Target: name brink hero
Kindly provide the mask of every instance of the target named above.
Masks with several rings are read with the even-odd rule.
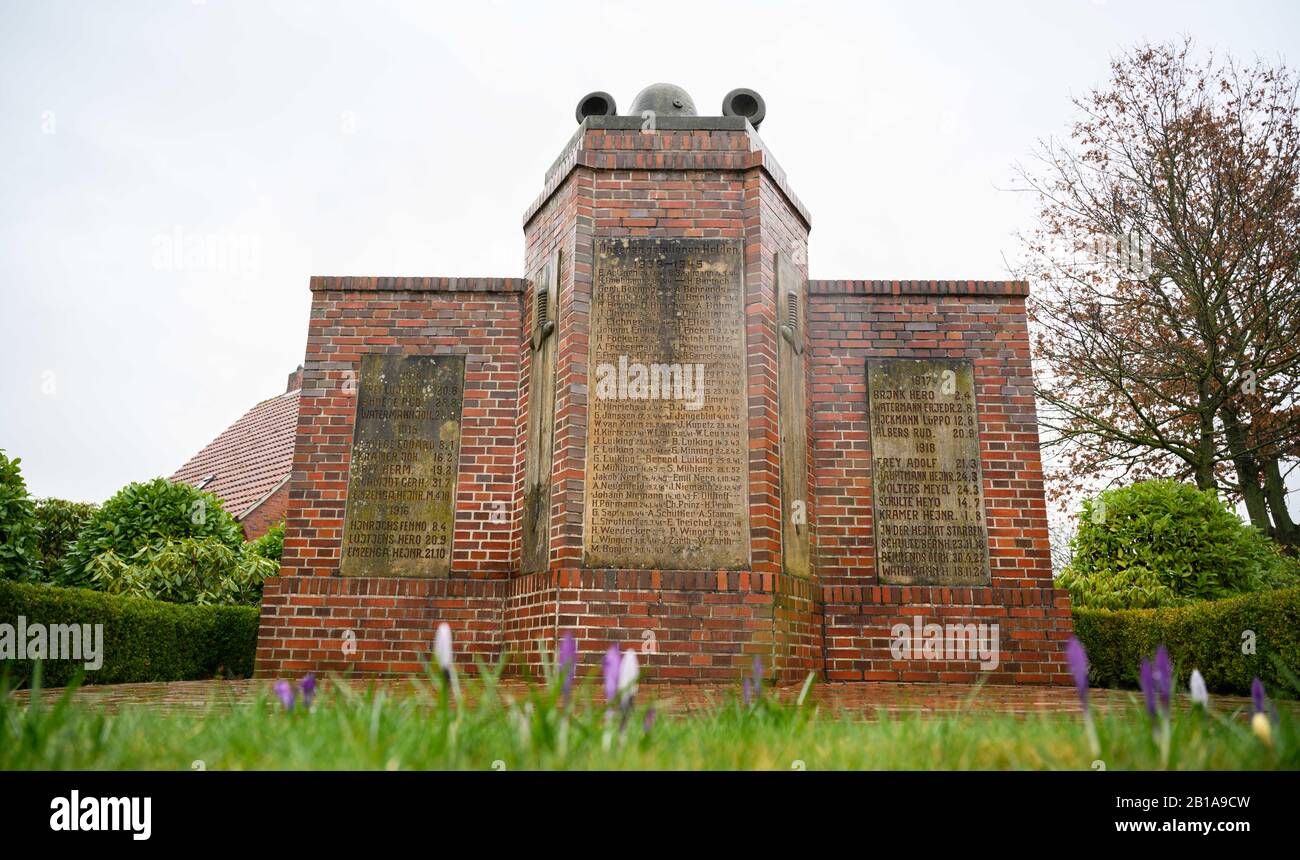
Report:
[[[674,400],[683,401],[684,408],[691,412],[702,408],[704,393],[704,364],[658,363],[644,364],[639,362],[629,363],[627,356],[619,356],[617,365],[606,363],[598,364],[595,369],[595,396],[602,400]]]

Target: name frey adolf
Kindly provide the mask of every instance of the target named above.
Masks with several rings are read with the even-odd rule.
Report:
[[[80,661],[88,672],[98,670],[103,663],[103,624],[57,624],[27,623],[26,617],[20,615],[15,623],[0,623],[0,660],[61,660]]]
[[[74,789],[68,797],[55,797],[51,802],[50,828],[54,831],[127,831],[132,833],[133,840],[140,841],[149,839],[151,834],[151,797],[82,797],[79,791]]]

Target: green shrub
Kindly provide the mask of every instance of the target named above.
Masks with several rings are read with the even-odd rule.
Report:
[[[224,511],[218,498],[182,483],[175,483],[159,478],[149,482],[128,484],[93,514],[65,559],[59,584],[89,586],[93,576],[92,561],[101,554],[111,552],[122,559],[132,558],[144,548],[186,538],[211,538],[233,549],[242,546],[242,530],[230,515]]]
[[[0,623],[16,625],[19,615],[29,624],[103,624],[102,666],[84,674],[87,683],[120,683],[206,679],[216,677],[249,677],[253,671],[259,616],[258,608],[238,606],[186,606],[38,584],[0,582]],[[45,661],[42,665],[42,684],[49,686],[65,685],[84,669],[82,661]],[[0,663],[19,682],[29,680],[34,667],[31,660],[6,659]]]
[[[1244,522],[1213,493],[1174,481],[1148,481],[1104,492],[1098,498],[1085,500],[1080,514],[1071,563],[1058,576],[1058,584],[1069,591],[1075,607],[1118,609],[1178,606],[1201,600],[1213,600],[1259,590],[1300,585],[1300,568],[1295,560],[1283,556],[1267,537]]]
[[[1249,695],[1252,678],[1260,677],[1270,690],[1293,690],[1272,659],[1276,656],[1294,672],[1300,669],[1300,588],[1260,592],[1217,601],[1205,601],[1181,607],[1114,611],[1080,608],[1074,610],[1074,631],[1087,650],[1093,681],[1103,687],[1136,687],[1140,659],[1152,654],[1160,643],[1167,646],[1184,686],[1192,669],[1199,669],[1211,691]],[[1248,641],[1253,643],[1253,653],[1242,653]]]
[[[251,552],[261,557],[277,562],[281,562],[284,540],[285,522],[281,520],[260,537],[246,544],[245,552]]]
[[[175,603],[238,605],[257,605],[260,601],[264,578],[278,573],[278,563],[241,548],[233,549],[219,540],[210,537],[170,540],[143,547],[125,559],[110,550],[93,557],[90,564],[90,585],[99,591]]]
[[[0,580],[18,580],[33,578],[39,569],[39,564],[36,546],[36,528],[34,508],[21,473],[19,458],[10,459],[0,450]]]
[[[95,504],[69,501],[55,498],[36,499],[35,509],[36,547],[42,572],[46,578],[59,575],[65,558],[81,531],[98,508]]]

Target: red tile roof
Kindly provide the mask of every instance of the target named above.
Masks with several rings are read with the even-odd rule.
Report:
[[[214,477],[202,487],[220,498],[226,511],[238,519],[247,514],[288,476],[291,470],[300,391],[296,389],[259,403],[199,452],[171,476],[172,481],[198,485],[208,476]]]

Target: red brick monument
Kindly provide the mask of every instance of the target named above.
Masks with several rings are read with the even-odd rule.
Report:
[[[785,681],[816,671],[828,680],[1070,683],[1059,652],[1072,627],[1067,597],[1052,585],[1023,282],[809,281],[805,261],[811,218],[756,132],[766,108],[752,90],[728,93],[721,117],[698,116],[688,93],[662,83],[645,89],[622,117],[607,94],[593,93],[578,104],[579,124],[523,216],[527,266],[524,278],[314,277],[281,576],[266,583],[257,661],[260,674],[331,671],[364,674],[418,672],[429,657],[438,622],[449,622],[460,650],[493,661],[506,652],[527,672],[566,630],[576,634],[586,663],[595,664],[610,644],[638,648],[650,679],[731,681],[758,655]]]

